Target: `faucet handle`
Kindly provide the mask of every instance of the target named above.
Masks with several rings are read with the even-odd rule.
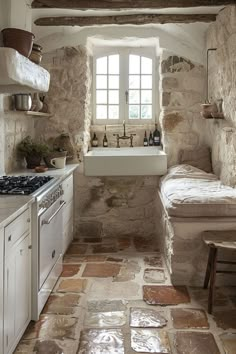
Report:
[[[137,135],[135,134],[137,133],[131,133],[130,136],[132,136],[132,137]]]

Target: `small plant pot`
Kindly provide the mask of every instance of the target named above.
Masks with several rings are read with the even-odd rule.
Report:
[[[37,155],[33,154],[35,155],[29,155],[25,156],[25,157],[27,164],[27,168],[29,169],[33,169],[38,166],[39,166],[41,162],[42,156]]]

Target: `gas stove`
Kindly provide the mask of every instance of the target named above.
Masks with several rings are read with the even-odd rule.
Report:
[[[0,179],[0,194],[3,195],[30,195],[53,179],[53,177],[49,176],[1,176]]]

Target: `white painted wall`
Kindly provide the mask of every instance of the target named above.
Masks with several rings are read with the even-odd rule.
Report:
[[[41,27],[40,34],[37,29],[37,33],[36,41],[42,45],[44,52],[49,52],[65,46],[87,45],[88,40],[100,39],[111,40],[126,40],[124,39],[135,40],[153,38],[159,38],[160,47],[167,49],[181,56],[184,56],[195,62],[202,64],[205,62],[204,52],[205,44],[205,34],[209,24],[197,23],[195,24],[181,24],[177,25],[171,24],[160,25],[130,26],[107,26],[79,28],[80,27],[49,27],[51,28]],[[45,36],[45,35],[50,30],[50,34]],[[33,26],[33,32],[35,32],[35,26]]]

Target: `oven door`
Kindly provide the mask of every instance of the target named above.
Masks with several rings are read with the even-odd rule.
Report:
[[[62,253],[62,238],[63,234],[62,225],[62,210],[65,203],[60,198],[43,213],[39,218],[39,290],[47,278],[50,272],[55,264]]]

